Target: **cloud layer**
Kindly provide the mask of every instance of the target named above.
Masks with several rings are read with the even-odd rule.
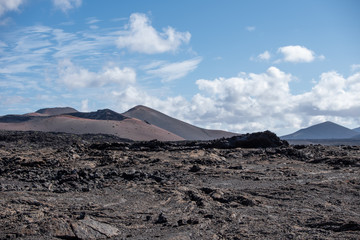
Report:
[[[189,32],[178,32],[171,27],[164,28],[162,32],[157,32],[151,25],[149,18],[144,14],[139,13],[135,13],[130,16],[130,20],[128,30],[123,32],[121,36],[117,39],[117,46],[120,48],[127,48],[131,51],[149,54],[162,53],[177,50],[179,46],[183,43],[187,43],[190,41],[191,35]]]

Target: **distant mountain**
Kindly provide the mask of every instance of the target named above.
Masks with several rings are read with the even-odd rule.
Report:
[[[360,127],[353,129],[352,130],[357,132],[360,133]]]
[[[202,129],[168,116],[162,113],[144,106],[137,106],[122,114],[116,112],[109,109],[105,109],[92,112],[79,112],[75,109],[71,108],[47,108],[41,109],[35,112],[22,115],[12,115],[0,116],[0,130],[34,131],[55,132],[60,132],[82,134],[90,133],[95,134],[99,133],[104,134],[111,134],[123,138],[139,141],[144,141],[156,139],[162,141],[200,140],[214,139],[233,136],[237,134],[223,131]]]
[[[122,114],[128,117],[135,118],[139,119],[149,124],[154,125],[161,128],[173,133],[187,140],[209,140],[216,139],[224,137],[230,137],[238,134],[229,132],[217,130],[211,130],[200,128],[195,126],[171,117],[160,112],[145,106],[139,105]]]
[[[305,128],[288,135],[282,136],[281,139],[289,140],[293,140],[316,139],[346,139],[351,138],[357,135],[359,133],[358,132],[329,121],[322,123],[311,126],[307,128]]]

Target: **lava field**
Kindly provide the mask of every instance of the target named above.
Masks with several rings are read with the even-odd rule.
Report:
[[[289,145],[272,134],[267,132],[211,141],[162,142],[158,141],[133,142],[106,135],[83,135],[52,133],[0,131],[0,239],[192,239],[360,239],[360,146]]]

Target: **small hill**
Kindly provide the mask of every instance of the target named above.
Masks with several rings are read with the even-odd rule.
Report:
[[[237,135],[237,134],[229,132],[217,130],[211,130],[200,128],[195,126],[171,117],[160,112],[145,106],[139,105],[122,114],[128,117],[135,118],[139,119],[149,124],[154,125],[158,127],[166,130],[183,138],[187,140],[211,140],[220,138],[225,137],[231,137]]]
[[[351,138],[359,134],[355,131],[337,124],[329,121],[322,123],[311,126],[307,128],[302,129],[291,134],[283,136],[280,138],[287,140],[293,140],[316,139],[344,139]]]
[[[70,107],[56,107],[54,108],[44,108],[37,111],[34,113],[38,113],[43,115],[52,116],[65,114],[79,112],[75,109]]]

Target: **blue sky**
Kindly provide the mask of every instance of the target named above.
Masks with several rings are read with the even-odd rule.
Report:
[[[102,1],[68,0],[0,0],[0,115],[31,112],[43,107],[70,106],[82,111],[90,111],[107,108],[122,112],[138,104],[149,106],[172,116],[202,127],[222,129],[244,133],[269,129],[280,135],[289,133],[303,127],[329,120],[353,128],[360,127],[360,1],[343,0],[281,1],[239,1],[235,0],[219,1],[211,0],[183,1],[126,1],[112,0]]]

